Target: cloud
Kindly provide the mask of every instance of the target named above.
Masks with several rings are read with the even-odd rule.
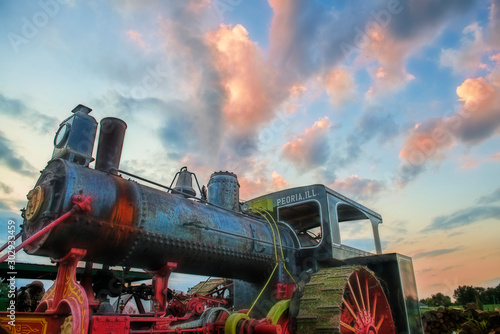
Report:
[[[335,190],[341,193],[345,194],[358,200],[363,199],[371,198],[373,197],[385,188],[384,184],[380,181],[376,180],[361,178],[357,175],[353,175],[343,180],[337,180],[330,186]]]
[[[368,33],[365,45],[362,47],[361,52],[357,59],[359,62],[374,61],[376,65],[370,70],[373,82],[366,95],[370,98],[378,93],[404,87],[407,83],[414,79],[413,75],[407,73],[405,66],[405,59],[410,52],[417,47],[416,43],[411,40],[398,40],[389,34],[387,30],[379,26],[371,29]]]
[[[0,191],[5,192],[3,193],[8,194],[12,193],[13,189],[12,187],[0,181]]]
[[[476,206],[460,210],[451,214],[435,218],[428,227],[422,231],[426,232],[438,230],[449,230],[464,226],[470,225],[483,220],[490,219],[498,219],[500,216],[500,206]]]
[[[265,58],[263,53],[256,44],[249,39],[248,33],[244,27],[240,25],[233,26],[222,25],[219,29],[208,34],[207,41],[213,52],[215,66],[220,75],[221,85],[226,93],[226,99],[223,106],[223,112],[225,123],[232,135],[238,134],[255,134],[260,127],[274,119],[278,106],[289,94],[289,88],[280,84],[277,71]]]
[[[403,187],[407,185],[418,177],[418,175],[422,174],[426,169],[424,164],[417,164],[403,163],[398,167],[397,174],[397,180],[396,180],[399,187]]]
[[[471,9],[476,0],[470,0],[456,1],[452,0],[430,1],[420,1],[404,0],[400,2],[403,9],[399,14],[393,16],[391,21],[390,28],[391,33],[399,39],[410,39],[415,38],[419,35],[425,33],[435,33],[439,31],[444,23],[449,20],[462,15],[470,9]]]
[[[500,36],[498,36],[498,32],[500,29],[500,6],[496,0],[491,0],[490,11],[490,22],[488,27],[486,39],[487,39],[489,45],[493,48],[500,49]]]
[[[461,44],[459,49],[452,49],[450,48],[441,50],[440,63],[442,67],[451,67],[455,73],[460,73],[467,70],[476,70],[486,65],[482,63],[482,58],[487,49],[483,36],[483,30],[476,22],[466,27],[463,31],[463,36],[460,43]]]
[[[500,53],[490,56],[490,60],[494,61],[498,64],[500,64]]]
[[[472,169],[477,167],[478,165],[479,164],[475,161],[467,161],[463,163],[460,167],[462,169]]]
[[[500,129],[500,82],[491,81],[491,77],[481,77],[479,78],[467,78],[457,89],[457,94],[464,103],[462,108],[463,122],[457,125],[450,124],[450,130],[463,142],[469,144],[477,144],[482,142],[494,135]]]
[[[425,168],[429,162],[441,160],[447,151],[459,143],[470,145],[477,145],[498,134],[500,127],[500,83],[495,81],[492,74],[485,77],[467,78],[457,89],[457,94],[462,104],[460,110],[451,116],[444,118],[436,117],[427,119],[417,125],[408,133],[399,155],[402,162],[399,168],[399,178],[398,182],[402,187],[415,179]]]
[[[494,202],[500,201],[500,188],[499,188],[490,194],[480,197],[476,202],[479,204],[485,204],[483,205],[489,204],[496,203]]]
[[[451,67],[455,73],[461,73],[465,71],[474,71],[480,69],[485,69],[489,66],[484,63],[482,58],[487,54],[500,47],[500,39],[498,36],[498,29],[500,29],[500,11],[496,2],[491,0],[489,24],[485,29],[475,22],[467,26],[463,31],[463,36],[460,41],[460,46],[454,50],[450,48],[441,50],[440,62],[442,67]],[[495,60],[493,55],[489,59]]]
[[[327,161],[329,157],[329,143],[327,138],[331,124],[331,123],[328,117],[323,117],[317,121],[310,127],[306,129],[303,133],[294,139],[288,142],[282,147],[281,156],[291,162],[300,170],[319,167]]]
[[[463,249],[463,247],[459,246],[461,247],[457,247],[448,249],[438,249],[430,251],[422,252],[416,254],[411,257],[415,260],[417,259],[424,258],[437,257],[446,254],[453,253],[459,251]]]
[[[488,158],[490,159],[488,160],[496,161],[500,161],[500,151],[499,153],[494,154]]]
[[[406,69],[406,60],[411,53],[436,38],[447,21],[451,20],[467,11],[473,4],[472,0],[458,2],[454,1],[422,1],[418,2],[409,0],[397,1],[398,6],[393,8],[382,8],[376,16],[372,15],[371,20],[365,27],[365,35],[360,53],[356,60],[360,63],[373,63],[370,72],[374,82],[366,94],[369,99],[377,94],[401,88],[415,78],[412,74],[408,73]],[[389,11],[386,9],[394,9]]]
[[[293,92],[292,88],[293,84],[283,79],[281,74],[256,43],[251,40],[246,29],[241,25],[221,25],[207,32],[207,19],[210,8],[207,2],[192,2],[187,6],[174,4],[165,11],[160,21],[160,34],[164,48],[168,51],[165,60],[170,70],[161,78],[164,82],[153,92],[148,91],[142,98],[130,97],[131,94],[119,94],[118,99],[129,111],[142,110],[144,106],[150,106],[157,118],[161,141],[169,158],[186,161],[195,166],[202,166],[206,170],[229,168],[242,175],[248,172],[248,163],[259,148],[258,136],[261,129],[277,118],[277,113],[282,105]],[[130,35],[137,40],[140,36],[136,34]],[[170,92],[166,86],[170,86]]]
[[[340,167],[345,167],[355,162],[363,152],[363,146],[370,141],[375,139],[382,145],[394,138],[400,133],[400,127],[396,122],[393,115],[385,113],[384,111],[379,108],[370,108],[361,115],[357,120],[355,129],[345,140],[346,145],[343,149],[346,155],[337,157],[335,164]]]
[[[409,133],[400,151],[399,156],[404,162],[398,169],[398,181],[399,186],[405,186],[425,170],[426,163],[430,160],[439,160],[443,158],[443,151],[449,149],[455,145],[455,141],[451,135],[444,121],[440,118],[430,118],[421,123],[416,125]]]
[[[12,98],[9,98],[0,93],[0,113],[16,119],[23,120],[28,120],[30,121],[25,123],[27,124],[37,131],[38,133],[43,134],[50,132],[55,128],[58,123],[58,118],[48,116],[42,113],[27,106],[20,100]]]
[[[5,203],[4,203],[0,201],[0,210],[2,210],[6,211],[11,209],[10,206]]]
[[[349,72],[344,68],[334,68],[334,69],[326,73],[323,78],[323,84],[333,106],[342,106],[347,103],[354,98],[356,88],[354,80]]]
[[[498,33],[500,30],[500,6],[496,0],[492,0],[490,7],[490,20],[488,29],[487,33],[487,41],[492,46],[490,47],[500,49],[500,37]]]
[[[244,176],[240,178],[238,178],[238,179],[240,186],[240,198],[246,200],[250,199],[256,196],[264,194],[263,188],[265,187],[265,182],[261,179],[254,180],[249,178],[249,177]]]
[[[152,64],[153,73],[152,79],[158,77],[158,84],[152,89],[141,89],[146,93],[139,97],[132,94],[118,94],[110,100],[116,100],[128,110],[130,115],[134,115],[140,110],[142,114],[145,109],[155,118],[160,140],[170,160],[189,160],[193,166],[200,166],[203,162],[207,170],[222,168],[226,156],[231,156],[227,151],[235,155],[234,142],[226,134],[229,127],[226,123],[223,111],[229,94],[224,87],[220,70],[217,66],[213,40],[208,39],[206,22],[208,8],[206,2],[193,1],[187,6],[183,3],[174,3],[166,5],[161,2],[147,3],[157,10],[161,8],[162,15],[159,19],[157,37],[159,41],[155,47],[166,52],[151,52],[145,62]],[[146,88],[143,80],[135,83],[127,79],[127,83],[137,89]],[[134,6],[142,7],[133,3],[127,3],[124,15],[132,14]],[[142,72],[138,72],[140,78],[148,73],[141,64]],[[135,39],[140,37],[136,34],[132,34]]]
[[[7,211],[12,213],[13,212],[15,213],[15,217],[19,216],[19,218],[21,214],[19,213],[20,209],[26,206],[26,200],[21,200],[14,198],[11,198],[7,199],[2,199],[0,202],[0,211]]]
[[[327,8],[318,2],[303,0],[292,1],[268,0],[274,14],[270,31],[270,59],[281,68],[285,69],[288,75],[295,81],[304,81],[313,75],[324,73],[344,62],[350,62],[354,54],[357,65],[366,69],[368,63],[374,83],[368,92],[368,97],[387,90],[400,89],[415,77],[406,71],[406,58],[415,50],[426,44],[438,35],[447,22],[461,15],[471,8],[475,1],[417,1],[405,0],[396,2],[374,1],[369,4],[362,2],[347,2],[344,6],[336,8],[332,6]]]
[[[370,4],[369,8],[358,2],[350,2],[341,9],[332,7],[326,8],[317,1],[300,0],[294,1],[268,0],[274,14],[271,24],[270,35],[270,58],[278,67],[284,71],[291,81],[299,81],[304,82],[312,76],[325,73],[350,57],[351,52],[342,46],[354,44],[360,27],[364,28],[366,21],[370,19],[370,10],[380,8],[384,1],[377,1]],[[351,46],[356,51],[358,46]]]
[[[288,186],[288,181],[281,176],[281,175],[274,171],[272,174],[272,188],[275,190],[277,190],[285,188]]]
[[[477,286],[484,287],[497,287],[500,283],[500,276],[498,276],[493,278],[485,280],[484,280],[478,283]]]
[[[128,30],[126,33],[127,35],[130,39],[132,41],[142,49],[147,51],[147,47],[142,35],[142,34],[137,31],[133,30]]]
[[[252,173],[251,177],[244,176],[239,178],[240,188],[240,198],[247,200],[263,194],[268,193],[274,191],[281,190],[288,186],[288,182],[281,175],[274,171],[272,173],[270,178],[268,177],[268,173],[264,171],[259,171]]]
[[[400,235],[405,235],[408,233],[408,229],[409,221],[405,220],[401,220],[403,221],[391,221],[390,226],[391,229],[395,234]]]
[[[440,118],[430,118],[421,123],[416,125],[410,132],[400,152],[400,158],[413,165],[419,165],[424,163],[427,159],[436,158],[444,150],[452,147],[456,144],[450,135],[445,122]]]
[[[0,164],[2,164],[12,171],[21,175],[26,176],[36,176],[36,171],[35,167],[31,165],[28,161],[12,149],[12,143],[8,139],[4,137],[3,133],[0,132]]]

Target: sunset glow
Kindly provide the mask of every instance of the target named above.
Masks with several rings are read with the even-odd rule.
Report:
[[[211,172],[231,171],[238,175],[241,199],[250,199],[279,189],[321,183],[371,208],[385,219],[379,230],[384,252],[398,252],[412,257],[421,299],[439,291],[451,296],[458,285],[495,286],[500,283],[500,71],[500,0],[414,1],[243,0],[137,1],[22,0],[1,2],[0,78],[0,227],[12,219],[21,224],[20,209],[26,206],[26,195],[51,156],[54,136],[60,122],[80,103],[92,108],[94,118],[119,117],[128,124],[120,168],[167,185],[183,165],[196,174],[201,185],[207,184]],[[18,261],[39,262],[43,259],[23,254]],[[188,283],[175,276],[173,282],[183,289]],[[2,241],[7,231],[0,230]]]

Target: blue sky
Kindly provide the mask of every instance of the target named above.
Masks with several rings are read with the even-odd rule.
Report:
[[[412,255],[421,298],[440,291],[451,295],[457,285],[491,286],[500,283],[499,206],[500,121],[500,1],[444,1],[378,1],[274,0],[108,1],[44,0],[0,2],[0,172],[0,218],[21,220],[17,211],[25,205],[25,196],[50,157],[53,136],[60,121],[79,103],[89,106],[95,119],[111,116],[123,118],[128,125],[121,167],[168,185],[177,170],[186,164],[204,184],[214,170],[231,170],[239,176],[243,200],[286,187],[322,183],[374,209],[385,218],[380,232],[385,251]],[[360,232],[356,239],[365,239],[365,232]]]

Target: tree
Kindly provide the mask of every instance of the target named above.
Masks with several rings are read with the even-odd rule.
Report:
[[[430,307],[440,306],[444,306],[447,307],[451,305],[451,298],[441,293],[437,293],[426,299],[421,300],[423,303]]]
[[[467,286],[463,285],[465,286],[459,286],[456,290],[455,288],[453,296],[456,300],[457,304],[464,306],[468,303],[474,302],[475,304],[476,300],[476,296],[479,292],[478,289],[471,286]]]
[[[479,296],[482,303],[485,304],[490,304],[499,303],[500,301],[500,284],[495,287],[494,288],[490,287],[482,291]]]

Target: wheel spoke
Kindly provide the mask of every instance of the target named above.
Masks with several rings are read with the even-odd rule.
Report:
[[[304,291],[296,321],[297,329],[302,333],[314,333],[321,328],[327,328],[342,334],[396,334],[395,326],[390,309],[390,305],[379,281],[369,269],[357,266],[349,267],[328,268],[322,269],[317,273],[312,275],[307,287]]]
[[[384,316],[386,315],[382,316],[378,323],[376,327],[377,331],[378,332],[382,324],[385,319],[386,316]]]
[[[359,291],[360,298],[363,306],[364,311],[366,309],[365,305],[362,291],[359,278],[357,271],[355,274],[356,275],[357,283]]]
[[[350,280],[347,281],[350,289],[351,295],[354,300],[357,307],[357,310],[360,310],[360,307],[355,295],[354,291],[351,285]]]
[[[369,291],[369,287],[368,278],[366,278],[365,281],[366,301],[367,299],[367,310],[369,314],[370,312],[370,306]]]
[[[373,307],[373,309],[372,318],[376,319],[375,318],[377,303],[378,293],[376,294],[375,295]]]
[[[354,318],[355,319],[357,320],[357,317],[354,312],[350,306],[345,300],[346,299],[342,298],[343,303],[344,303],[351,314]]]
[[[356,330],[351,326],[347,324],[342,321],[340,321],[340,325],[349,330],[355,333],[356,333]]]

